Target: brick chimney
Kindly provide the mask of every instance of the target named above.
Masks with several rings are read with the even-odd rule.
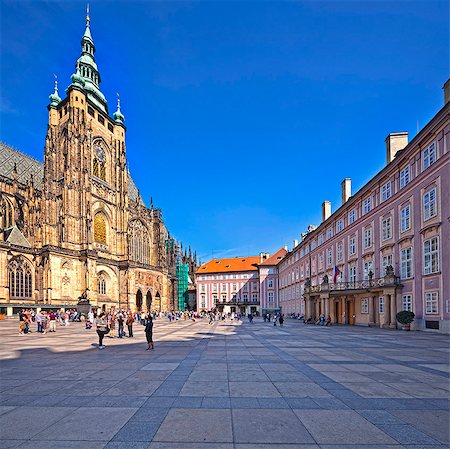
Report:
[[[351,196],[351,178],[346,178],[342,181],[341,185],[342,199],[342,204],[343,204],[348,201],[348,200]]]
[[[331,202],[329,201],[324,201],[322,204],[322,222],[326,221],[331,215]]]
[[[398,151],[399,151],[406,147],[408,143],[408,132],[400,132],[396,133],[390,133],[385,140],[386,144],[386,164],[389,164],[394,158]]]

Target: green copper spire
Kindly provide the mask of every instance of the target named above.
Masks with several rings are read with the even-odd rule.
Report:
[[[52,107],[56,107],[61,101],[61,99],[58,94],[58,83],[56,75],[55,74],[55,79],[54,92],[49,96],[50,102],[51,100],[50,106]]]
[[[120,106],[120,98],[118,94],[117,93],[118,97],[117,110],[113,115],[115,122],[122,125],[125,119],[124,115],[121,113]]]
[[[107,101],[105,97],[98,87],[101,81],[100,75],[94,58],[95,48],[90,29],[90,23],[89,6],[88,4],[86,19],[86,28],[81,41],[82,53],[78,60],[76,65],[77,71],[72,77],[73,82],[71,86],[83,87],[86,92],[89,99],[104,112],[108,113]]]

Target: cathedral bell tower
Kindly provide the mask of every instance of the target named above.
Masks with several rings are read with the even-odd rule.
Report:
[[[128,195],[128,178],[126,166],[126,157],[124,117],[120,110],[120,101],[118,101],[117,110],[110,118],[106,99],[99,87],[101,79],[94,55],[96,50],[91,33],[90,18],[88,9],[85,31],[81,41],[81,54],[76,63],[75,72],[71,77],[72,82],[66,90],[66,98],[60,99],[58,92],[58,85],[55,81],[55,92],[50,95],[49,116],[44,158],[43,245],[56,246],[74,250],[95,250],[104,253],[113,258],[124,254],[126,239]]]

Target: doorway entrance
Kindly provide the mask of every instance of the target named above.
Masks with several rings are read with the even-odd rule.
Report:
[[[137,310],[141,311],[143,300],[143,296],[141,291],[139,289],[136,294],[136,306]]]
[[[146,304],[147,312],[150,312],[151,310],[152,300],[152,296],[150,290],[149,290],[146,295]]]
[[[353,299],[351,300],[347,300],[346,303],[346,309],[347,323],[350,325],[354,325],[355,323],[355,300]]]

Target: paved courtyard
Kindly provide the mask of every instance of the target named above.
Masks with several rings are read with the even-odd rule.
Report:
[[[155,351],[145,351],[143,327],[136,325],[135,339],[105,339],[107,349],[97,350],[95,330],[85,330],[81,323],[58,328],[56,334],[19,336],[17,320],[0,322],[1,347],[0,448],[47,449],[328,449],[442,448],[449,446],[449,338],[442,335],[351,327],[327,327],[307,326],[288,319],[283,329],[258,320],[253,324],[219,323],[209,326],[206,321],[169,323],[158,319],[155,324]]]

